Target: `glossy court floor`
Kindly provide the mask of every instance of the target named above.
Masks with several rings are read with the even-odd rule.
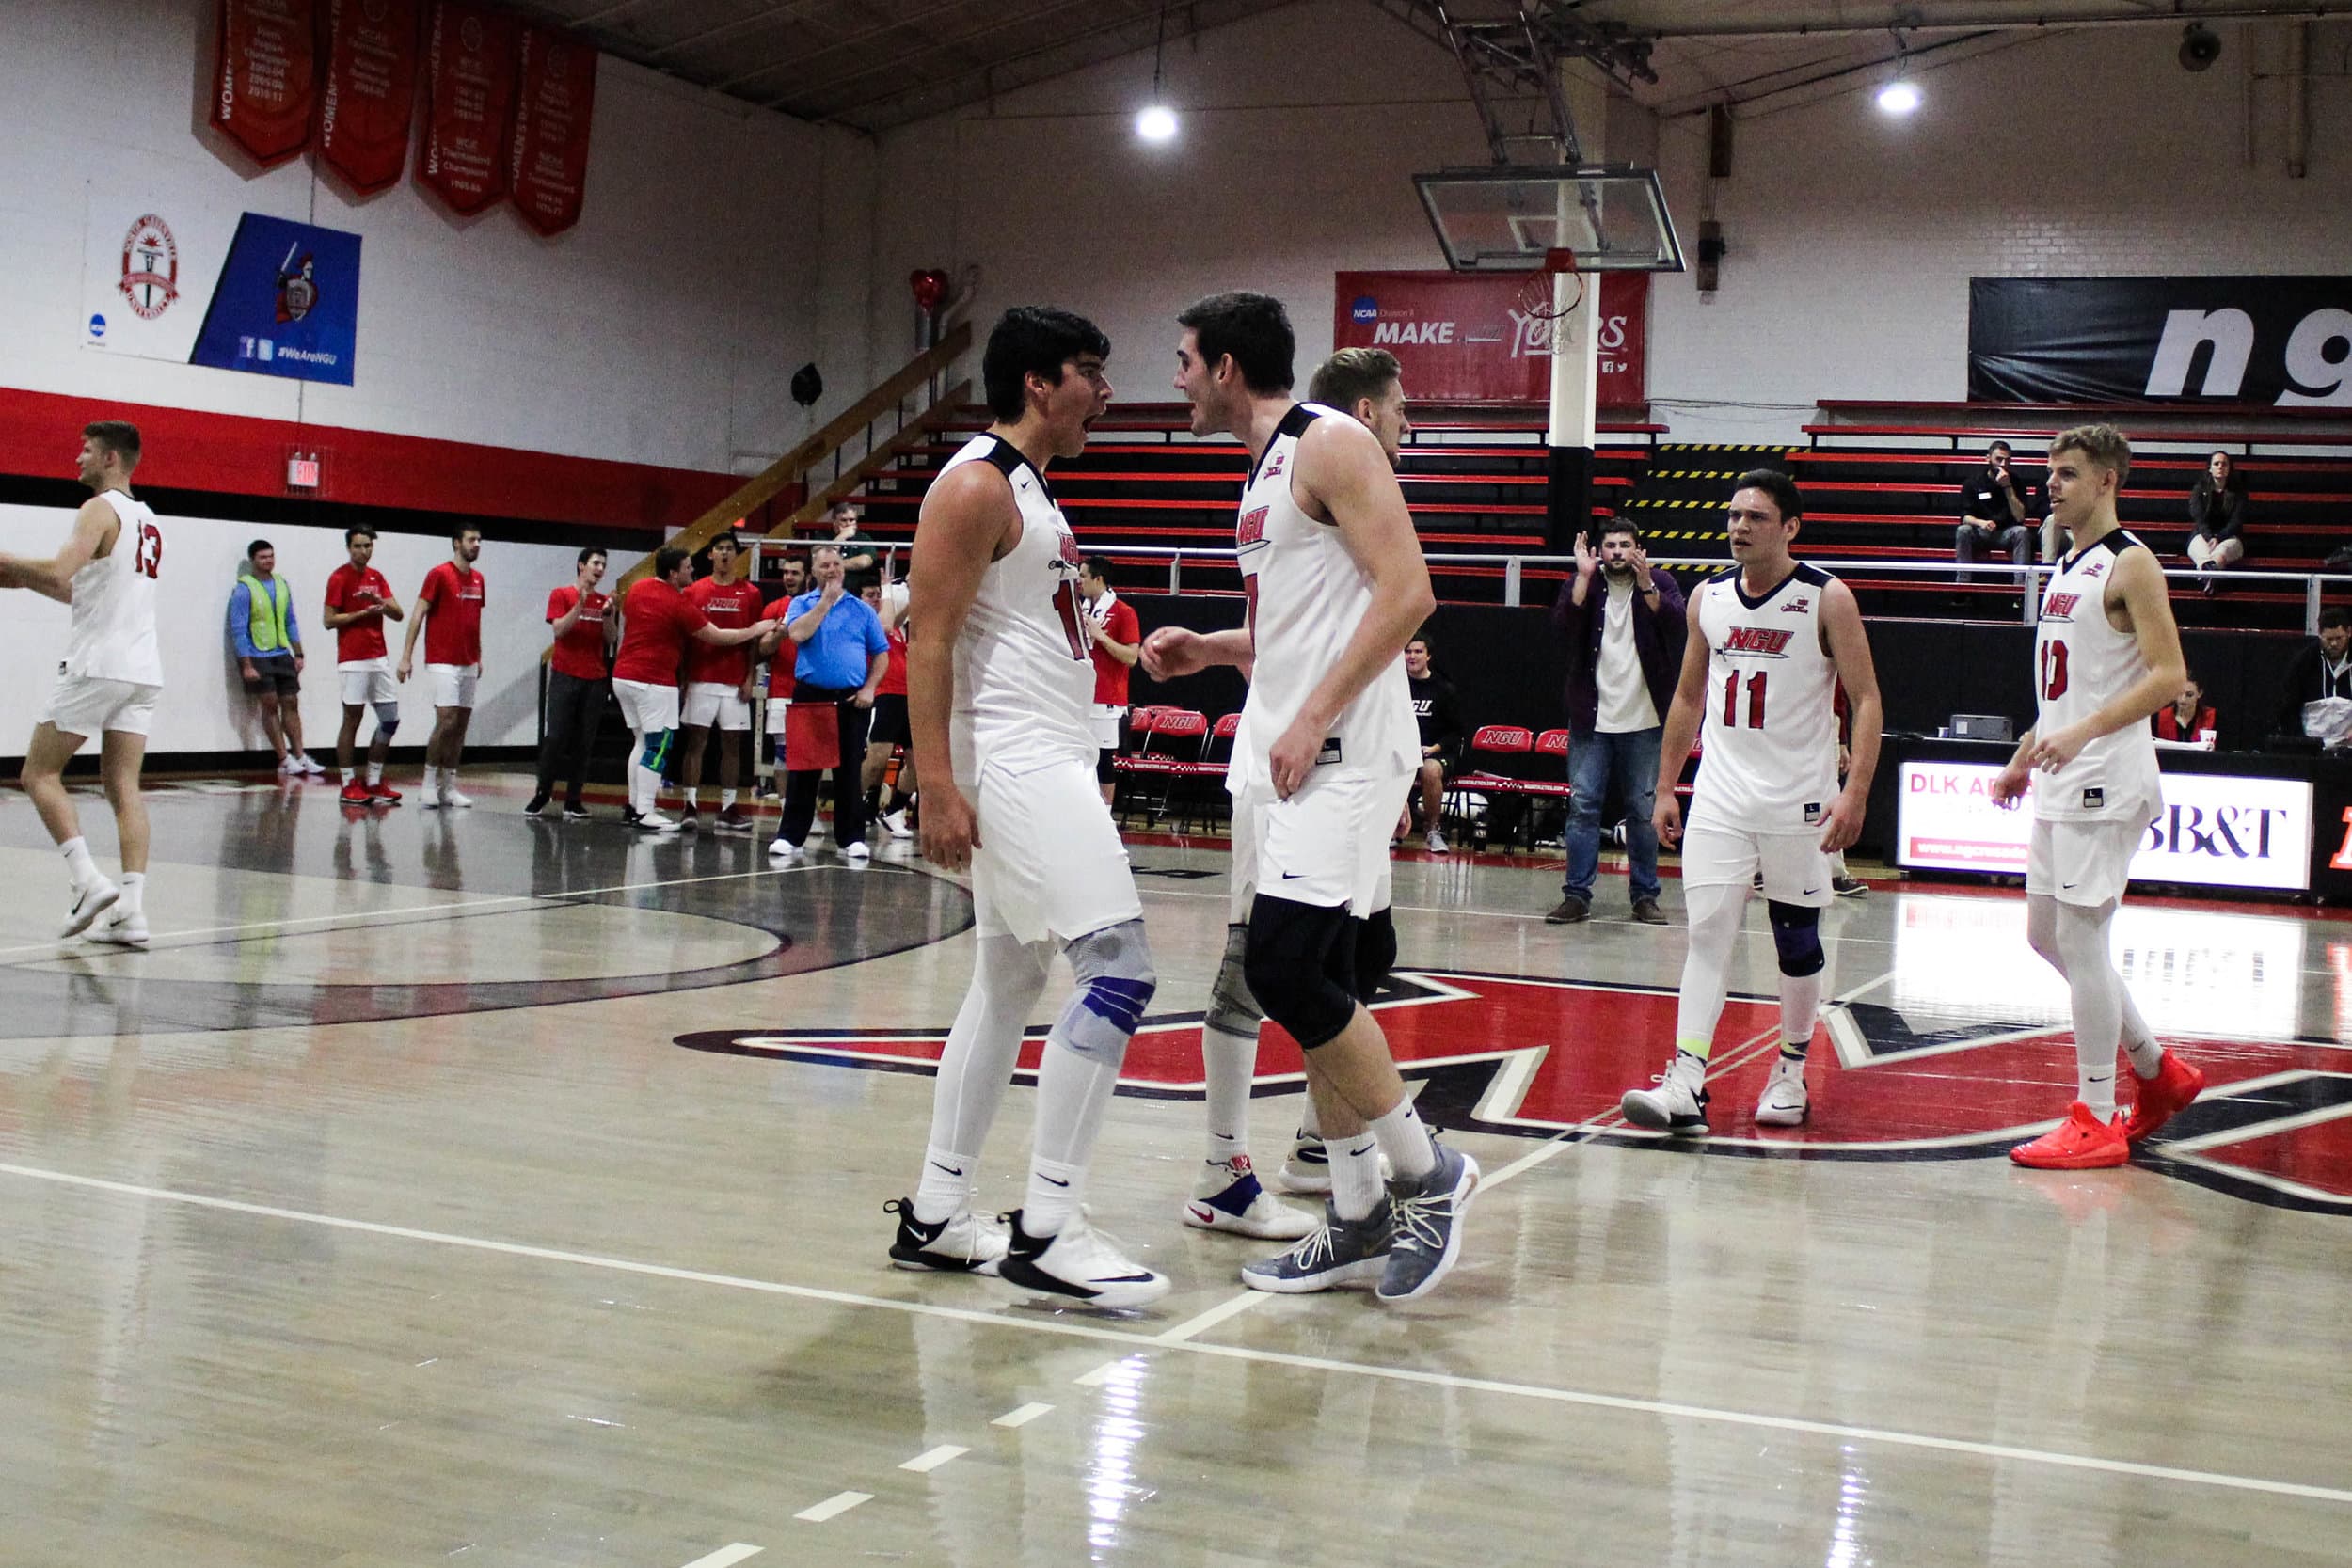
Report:
[[[1747,1122],[1775,1015],[1751,999],[1726,1015],[1710,1144],[1671,1148],[1622,1130],[1614,1100],[1662,1064],[1683,936],[1626,923],[1620,876],[1582,928],[1545,927],[1557,872],[1454,858],[1399,864],[1405,975],[1382,1010],[1428,1114],[1486,1166],[1460,1270],[1422,1304],[1244,1293],[1234,1270],[1264,1245],[1184,1229],[1176,1215],[1200,1151],[1196,1016],[1221,937],[1224,856],[1215,845],[1135,846],[1163,985],[1096,1162],[1092,1212],[1178,1283],[1161,1307],[1130,1318],[1040,1309],[993,1281],[890,1271],[882,1204],[910,1182],[929,1114],[928,1061],[959,1000],[972,953],[967,894],[903,854],[770,870],[760,839],[667,838],[523,820],[518,788],[473,784],[477,810],[346,817],[327,788],[208,784],[159,792],[148,954],[58,946],[59,864],[20,795],[0,807],[0,1564],[284,1565],[1165,1564],[2228,1564],[2345,1562],[2352,1533],[2352,926],[2305,911],[2152,902],[2126,911],[2118,945],[2144,1009],[2217,1085],[2134,1169],[2071,1176],[2017,1171],[1999,1151],[2062,1109],[2072,1069],[2059,990],[2025,946],[2017,895],[1884,882],[1830,912],[1835,1007],[1816,1048],[1814,1125],[1767,1141]],[[1253,1134],[1270,1166],[1294,1124],[1296,1059],[1269,1047]],[[1016,1203],[1030,1098],[1016,1088],[988,1156],[987,1202]],[[1770,944],[1752,913],[1738,983],[1771,993]]]

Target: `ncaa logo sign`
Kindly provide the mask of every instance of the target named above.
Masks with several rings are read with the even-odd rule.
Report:
[[[1378,316],[1378,304],[1375,296],[1364,295],[1353,299],[1350,308],[1350,320],[1359,323],[1371,323],[1376,321]]]

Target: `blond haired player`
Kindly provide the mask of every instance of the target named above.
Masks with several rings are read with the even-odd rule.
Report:
[[[99,421],[85,427],[77,477],[94,494],[76,513],[72,531],[56,557],[43,562],[0,553],[0,586],[29,589],[72,606],[72,618],[57,678],[28,744],[21,782],[67,861],[72,897],[61,935],[142,947],[150,941],[143,905],[150,828],[139,784],[148,733],[162,689],[162,662],[156,636],[155,595],[165,542],[152,512],[130,494],[130,477],[142,456],[139,430],[122,421]],[[122,876],[118,884],[94,865],[61,775],[68,762],[92,735],[101,737],[102,784],[117,822]]]
[[[2161,808],[2160,780],[2149,718],[2174,700],[2187,676],[2161,565],[2152,550],[2119,525],[2115,502],[2129,471],[2130,446],[2115,428],[2097,424],[2065,431],[2051,443],[2047,487],[2054,519],[2074,540],[2044,590],[2037,631],[2034,673],[2038,716],[1994,785],[1994,800],[2010,807],[2030,788],[2035,809],[2026,880],[2028,941],[2068,981],[2077,1059],[2077,1095],[2057,1129],[2010,1151],[2016,1164],[2038,1168],[2077,1169],[2122,1166],[2136,1145],[2195,1100],[2204,1084],[2201,1071],[2157,1043],[2113,965],[2108,932],[2142,834]],[[2119,1040],[2127,1053],[2138,1090],[2129,1117],[2118,1117],[2115,1086]]]

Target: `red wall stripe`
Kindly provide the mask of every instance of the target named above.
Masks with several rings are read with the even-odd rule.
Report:
[[[145,451],[138,479],[156,487],[279,498],[295,495],[339,503],[641,530],[682,527],[742,483],[725,475],[262,419],[0,388],[0,474],[72,480],[83,425],[102,419],[128,419],[141,427]],[[287,458],[296,451],[317,453],[324,468],[318,492],[290,492],[285,484]]]

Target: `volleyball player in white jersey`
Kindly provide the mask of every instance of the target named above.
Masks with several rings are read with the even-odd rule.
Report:
[[[128,422],[100,421],[85,427],[77,477],[94,495],[79,508],[71,533],[56,557],[43,562],[0,553],[0,586],[26,588],[72,606],[72,618],[57,678],[28,743],[21,782],[67,861],[72,898],[62,935],[129,946],[145,946],[150,939],[143,904],[150,827],[139,784],[147,737],[164,679],[155,626],[155,594],[165,543],[151,510],[130,495],[130,478],[141,456],[140,432]],[[107,879],[93,863],[62,776],[67,763],[92,736],[101,737],[102,785],[117,822],[121,873],[119,882]]]
[[[1257,884],[1245,942],[1244,974],[1255,1002],[1301,1043],[1333,1182],[1324,1223],[1290,1250],[1242,1270],[1248,1286],[1294,1293],[1375,1277],[1382,1300],[1411,1300],[1436,1286],[1458,1258],[1460,1219],[1479,1178],[1475,1162],[1433,1141],[1405,1089],[1377,1021],[1359,1001],[1356,947],[1386,868],[1388,837],[1420,758],[1401,651],[1435,605],[1427,570],[1391,465],[1378,439],[1351,416],[1290,397],[1295,339],[1280,303],[1259,293],[1224,293],[1184,311],[1176,386],[1190,403],[1195,435],[1235,434],[1254,460],[1236,525],[1250,608],[1243,628],[1208,635],[1165,626],[1145,641],[1148,669],[1164,680],[1216,664],[1249,665],[1252,677],[1228,775],[1237,816],[1256,814]],[[1383,1192],[1381,1156],[1396,1173]]]
[[[1207,1151],[1182,1216],[1189,1226],[1271,1240],[1299,1240],[1314,1227],[1313,1216],[1273,1199],[1255,1177],[1248,1151],[1247,1127],[1263,1015],[1248,988],[1244,966],[1248,923],[1257,890],[1258,831],[1263,819],[1261,790],[1232,815],[1227,943],[1203,1018],[1202,1045]],[[1341,349],[1319,367],[1310,383],[1309,402],[1348,413],[1372,431],[1393,467],[1400,459],[1402,440],[1410,428],[1398,359],[1385,349]],[[1369,1006],[1388,976],[1396,954],[1388,848],[1380,847],[1370,912],[1357,935],[1357,994]],[[1331,1191],[1327,1159],[1311,1095],[1304,1097],[1298,1132],[1276,1180],[1284,1191],[1320,1196]],[[1256,770],[1248,766],[1228,769],[1228,790],[1240,789]],[[1263,557],[1253,553],[1239,562],[1245,576],[1253,576]]]
[[[2053,518],[2074,540],[2045,589],[2038,625],[2034,673],[2039,717],[1993,786],[1995,800],[2011,806],[2030,787],[2035,809],[2026,880],[2028,942],[2068,980],[2077,1055],[2077,1095],[2058,1128],[2010,1151],[2015,1163],[2037,1168],[2075,1169],[2120,1166],[2136,1145],[2195,1100],[2203,1085],[2202,1072],[2156,1042],[2112,963],[2108,931],[2141,836],[2161,809],[2160,779],[2149,720],[2178,694],[2187,677],[2165,580],[2154,554],[2118,524],[2115,502],[2129,471],[2130,449],[2120,432],[2103,424],[2066,431],[2051,442],[2047,485]],[[2119,1040],[2137,1080],[2137,1101],[2127,1117],[2117,1117],[2115,1080]]]
[[[1156,987],[1127,853],[1097,785],[1091,712],[1095,673],[1076,592],[1081,553],[1042,476],[1053,458],[1077,456],[1109,401],[1106,338],[1088,320],[1054,309],[1011,309],[993,328],[982,359],[993,424],[946,463],[923,499],[913,552],[909,617],[924,633],[908,643],[911,742],[926,789],[920,846],[934,863],[972,873],[977,950],[970,988],[942,1053],[929,1144],[914,1196],[885,1206],[899,1218],[889,1256],[901,1267],[993,1272],[1025,1289],[1105,1307],[1140,1307],[1166,1294],[1170,1284],[1090,1227],[1080,1206],[1088,1165],[1130,1039]],[[1026,1196],[1006,1232],[971,1213],[976,1166],[1057,949],[1068,955],[1078,987],[1048,1035],[1038,1076],[1035,1129]]]
[[[1725,514],[1733,566],[1706,580],[1690,596],[1684,661],[1663,731],[1654,821],[1662,843],[1679,843],[1690,933],[1678,1000],[1675,1055],[1655,1087],[1629,1091],[1621,1100],[1624,1117],[1636,1126],[1685,1135],[1707,1134],[1708,1063],[1726,994],[1727,972],[1752,881],[1760,876],[1781,976],[1781,1050],[1754,1114],[1758,1126],[1795,1126],[1810,1115],[1804,1069],[1819,1012],[1824,955],[1819,933],[1819,913],[1835,896],[1829,854],[1851,846],[1863,823],[1882,734],[1881,701],[1867,637],[1852,592],[1831,575],[1795,562],[1789,550],[1801,526],[1802,500],[1794,482],[1776,470],[1757,469],[1740,476]],[[1704,740],[1687,832],[1673,789],[1697,736]],[[1842,788],[1838,781],[1836,689],[1843,684],[1851,715],[1851,762]]]

